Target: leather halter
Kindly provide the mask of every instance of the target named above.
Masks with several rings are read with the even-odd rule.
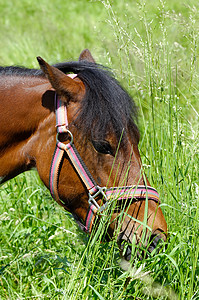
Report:
[[[80,156],[73,142],[73,137],[72,133],[68,129],[68,123],[66,105],[58,97],[55,92],[55,110],[56,116],[57,138],[56,148],[55,149],[51,164],[49,180],[50,191],[53,198],[62,206],[68,211],[66,204],[59,198],[58,189],[58,179],[60,166],[65,152],[76,170],[83,183],[86,187],[88,192],[88,199],[89,207],[84,224],[82,222],[78,216],[72,213],[78,224],[82,230],[86,232],[91,233],[92,226],[95,218],[96,214],[101,212],[107,207],[109,202],[114,199],[119,200],[129,199],[140,200],[152,200],[159,204],[160,204],[159,196],[157,191],[150,186],[146,186],[140,185],[133,187],[134,186],[114,187],[110,188],[102,187],[98,186]],[[70,142],[66,144],[62,143],[59,139],[59,135],[63,133],[68,133],[70,137]],[[99,199],[103,201],[103,205],[101,206],[97,203]]]

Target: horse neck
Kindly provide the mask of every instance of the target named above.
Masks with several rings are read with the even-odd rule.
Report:
[[[39,77],[11,77],[3,76],[5,77],[1,77],[0,86],[1,93],[0,100],[0,124],[1,128],[0,135],[0,179],[1,183],[23,172],[32,168],[35,164],[34,160],[33,145],[31,142],[34,138],[35,146],[37,145],[37,141],[34,136],[37,136],[37,132],[43,122],[51,116],[51,108],[45,108],[42,102],[44,102],[46,91],[52,89],[48,82],[45,78]],[[29,153],[32,146],[32,158]],[[49,93],[48,98],[54,98]]]

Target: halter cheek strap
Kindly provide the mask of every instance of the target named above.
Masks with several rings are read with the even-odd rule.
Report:
[[[58,189],[58,185],[60,165],[63,159],[64,153],[68,153],[67,154],[72,164],[75,168],[77,172],[87,189],[89,193],[89,210],[85,221],[86,225],[80,224],[79,219],[74,213],[73,215],[76,220],[80,226],[84,231],[88,232],[91,225],[93,223],[94,215],[96,215],[97,210],[96,206],[98,205],[93,196],[98,195],[98,193],[101,189],[96,183],[80,156],[73,142],[73,138],[72,134],[68,129],[68,122],[65,104],[55,95],[55,108],[56,116],[57,138],[56,147],[53,156],[50,169],[49,183],[51,195],[57,202],[67,210],[68,210],[66,205],[59,197]],[[59,141],[59,135],[63,133],[68,133],[71,139],[69,143],[65,144]],[[96,205],[91,204],[92,199]]]
[[[57,137],[57,141],[51,165],[50,172],[49,181],[50,191],[53,198],[62,206],[67,210],[68,209],[65,203],[59,198],[58,189],[59,171],[62,160],[65,152],[75,168],[78,174],[86,188],[88,192],[88,197],[89,209],[88,209],[84,224],[82,222],[78,216],[74,214],[73,215],[82,230],[89,233],[91,232],[92,226],[97,212],[102,212],[108,205],[111,199],[122,200],[130,198],[135,200],[146,200],[146,199],[155,201],[156,203],[160,203],[158,192],[153,188],[149,186],[145,186],[139,185],[135,187],[131,186],[108,188],[98,186],[86,166],[76,148],[73,142],[73,138],[72,134],[68,129],[68,123],[66,107],[64,103],[55,95],[55,109],[56,117]],[[63,133],[68,133],[70,137],[70,142],[66,144],[59,141],[59,135]],[[101,206],[98,205],[96,198],[102,200],[104,204]]]

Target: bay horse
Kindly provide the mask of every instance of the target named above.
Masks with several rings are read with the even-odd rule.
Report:
[[[113,211],[107,233],[111,239],[119,226],[117,220],[122,209],[124,213],[117,236],[120,252],[123,248],[123,241],[131,243],[134,236],[136,236],[136,244],[140,243],[144,229],[143,222],[147,212],[147,231],[152,232],[145,245],[151,245],[147,248],[151,251],[155,249],[159,240],[166,240],[167,232],[167,225],[160,206],[160,202],[157,191],[151,187],[147,179],[143,174],[141,160],[138,148],[139,132],[137,125],[137,110],[134,102],[108,69],[96,63],[89,50],[85,49],[81,54],[78,61],[61,63],[51,66],[40,57],[37,58],[41,69],[29,69],[21,67],[0,67],[0,179],[2,183],[32,168],[36,168],[41,179],[51,193],[54,199],[68,211],[72,213],[76,220],[83,230],[91,233],[94,223],[113,201],[118,202],[118,208]],[[123,255],[128,261],[131,256],[131,245]]]

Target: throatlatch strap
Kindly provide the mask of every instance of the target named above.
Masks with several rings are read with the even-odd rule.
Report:
[[[51,165],[50,172],[49,180],[50,192],[52,196],[56,201],[59,204],[65,208],[66,208],[65,203],[60,200],[58,192],[58,180],[60,163],[61,163],[64,153],[65,152],[57,147],[56,146],[54,153]]]
[[[62,206],[66,209],[66,205],[63,203],[59,197],[58,190],[58,184],[59,170],[61,162],[63,158],[64,153],[64,149],[63,149],[56,147],[54,153],[53,158],[51,163],[49,181],[50,191],[52,196],[56,201],[56,202]],[[57,134],[67,132],[67,128],[68,124],[66,108],[64,102],[60,101],[58,101],[57,95],[55,92],[55,99],[54,103],[55,103],[56,124],[57,130]]]
[[[91,232],[93,225],[98,209],[93,205],[89,205],[89,209],[86,216],[85,223],[85,229],[84,231],[88,233],[92,233]]]

